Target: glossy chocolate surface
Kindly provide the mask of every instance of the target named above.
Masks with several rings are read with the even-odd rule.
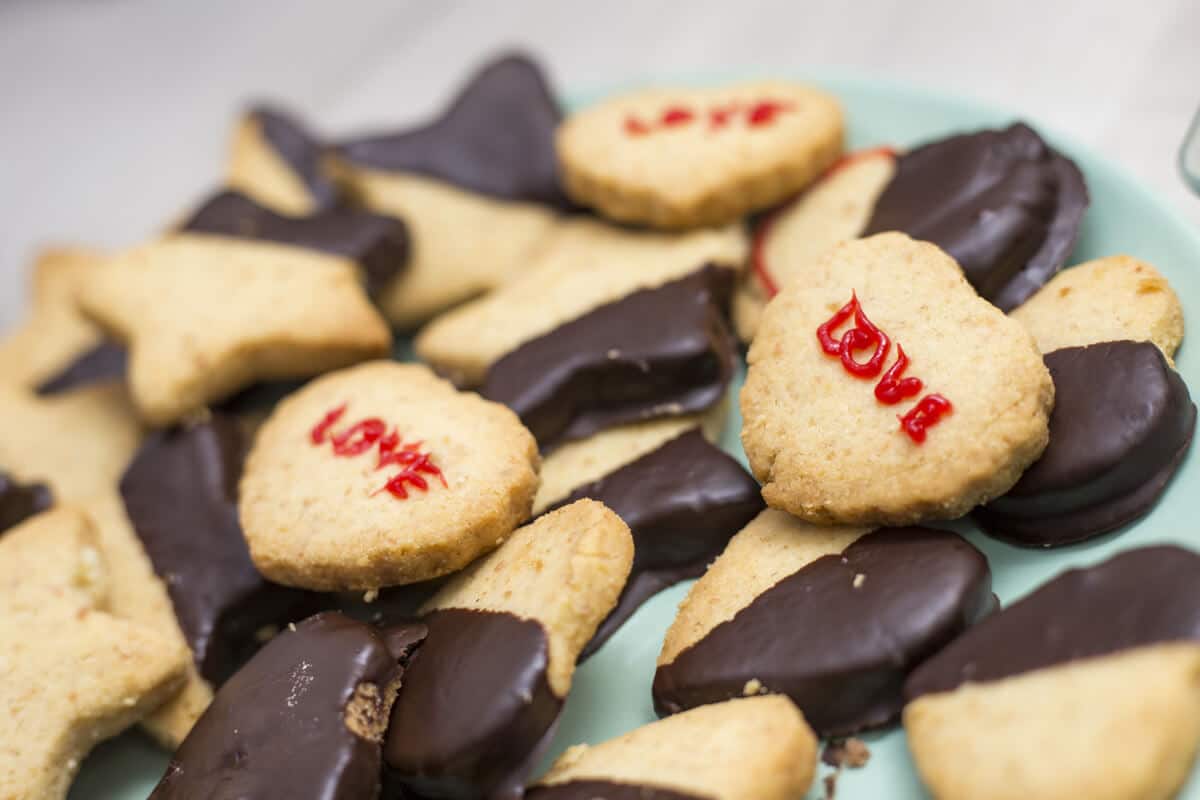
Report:
[[[53,504],[53,497],[50,488],[43,483],[21,484],[6,472],[0,471],[0,534],[41,512],[49,509]]]
[[[210,800],[217,797],[244,800],[371,800],[380,794],[381,750],[380,741],[365,737],[361,719],[380,727],[386,716],[387,696],[403,668],[376,629],[331,612],[311,617],[276,636],[221,688],[214,700],[171,759],[164,776],[150,797],[156,800]]]
[[[238,520],[236,494],[246,446],[235,419],[215,413],[209,421],[191,426],[155,432],[148,436],[120,481],[120,490],[131,525],[143,544],[156,573],[165,581],[175,612],[201,675],[219,686],[264,643],[264,630],[279,629],[328,605],[328,597],[282,586],[266,581],[253,566]]]
[[[905,685],[905,695],[910,700],[928,693],[951,691],[967,681],[985,683],[1093,656],[1101,656],[1144,645],[1181,640],[1200,641],[1200,555],[1181,547],[1164,545],[1132,549],[1090,568],[1073,569],[1060,574],[1020,600],[979,623],[917,669]]]
[[[123,346],[115,342],[105,341],[85,352],[59,373],[40,384],[36,390],[39,395],[52,395],[95,383],[117,380],[123,381],[126,375],[127,361],[127,352]]]
[[[268,106],[255,106],[248,114],[259,123],[262,137],[265,142],[303,183],[316,209],[330,208],[342,200],[338,187],[321,168],[321,162],[326,146],[294,117],[279,109]]]
[[[364,272],[369,293],[377,294],[406,266],[409,250],[409,240],[406,225],[399,219],[348,208],[329,208],[308,216],[294,217],[279,215],[237,191],[224,190],[210,198],[179,227],[180,232],[213,234],[293,245],[347,258],[359,264]]]
[[[518,347],[492,365],[480,394],[513,409],[545,450],[568,440],[582,438],[608,427],[669,415],[693,413],[711,407],[723,397],[733,372],[733,343],[724,315],[732,285],[732,272],[709,265],[688,276],[653,289],[639,291],[594,310]]]
[[[475,798],[519,798],[541,748],[547,743],[564,701],[554,694],[547,680],[549,652],[547,634],[539,623],[504,613],[461,609],[439,609],[424,617],[428,633],[410,664],[392,714],[384,750],[390,770],[389,785],[401,797],[470,799]]]
[[[758,483],[736,460],[706,440],[698,428],[680,435],[657,449],[591,483],[578,488],[548,511],[587,497],[604,503],[627,523],[634,537],[635,553],[630,577],[615,607],[584,650],[581,659],[594,652],[650,597],[670,585],[701,575],[712,560],[722,552],[729,539],[765,508]]]
[[[600,780],[574,780],[569,782],[547,786],[534,786],[525,795],[526,800],[706,800],[701,796],[643,784],[637,785]]]
[[[1055,405],[1050,418],[1050,442],[1041,459],[1028,469],[1008,494],[975,511],[975,519],[988,534],[1023,545],[1050,547],[1081,541],[1110,531],[1150,511],[1190,447],[1197,414],[1184,382],[1155,345],[1147,342],[1118,341],[1057,350],[1044,356],[1055,385]]]
[[[862,235],[897,230],[938,245],[957,260],[979,294],[1007,312],[1021,304],[1058,271],[1071,255],[1089,198],[1081,172],[1070,160],[1053,150],[1029,127],[1021,122],[1004,129],[956,135],[920,146],[899,156],[895,176],[885,188]]]
[[[789,695],[819,736],[842,736],[893,721],[902,709],[904,679],[914,667],[946,645],[992,608],[990,572],[984,555],[955,533],[922,528],[893,528],[865,534],[840,554],[822,556],[762,593],[747,606],[657,670],[653,686],[655,706],[661,715],[742,696],[748,681],[757,680],[764,691]]]
[[[561,188],[553,135],[563,115],[540,67],[528,56],[513,53],[489,63],[473,75],[449,107],[439,118],[424,126],[398,132],[365,136],[344,142],[339,147],[340,155],[357,165],[376,170],[420,174],[450,183],[466,190],[507,200],[540,203],[566,210],[574,208]]]

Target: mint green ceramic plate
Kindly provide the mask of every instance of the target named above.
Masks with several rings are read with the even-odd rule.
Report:
[[[1159,267],[1188,305],[1189,316],[1200,311],[1200,232],[1114,164],[1029,120],[1061,150],[1075,159],[1086,175],[1093,200],[1072,263],[1124,252],[1145,259]],[[661,640],[687,587],[680,585],[653,598],[577,673],[550,759],[572,743],[601,741],[655,719],[650,700],[650,685]],[[1153,513],[1115,534],[1078,546],[1045,552],[1018,549],[983,537],[967,524],[960,528],[989,556],[996,592],[1004,603],[1013,600],[1065,568],[1095,563],[1123,549],[1159,542],[1176,542],[1200,549],[1192,492],[1200,492],[1200,456],[1194,448]],[[959,131],[1007,124],[1018,116],[929,90],[854,77],[809,75],[843,100],[849,119],[850,148],[887,143],[906,146]],[[98,748],[86,762],[70,796],[72,800],[142,800],[161,776],[167,758],[139,734],[131,733]],[[865,736],[873,755],[867,768],[844,773],[838,784],[838,800],[906,800],[927,797],[913,771],[901,730]],[[1194,393],[1200,394],[1200,348],[1184,346],[1176,363]],[[729,451],[742,458],[738,434],[741,419],[734,410],[724,443]],[[1200,800],[1200,780],[1195,773],[1181,797]],[[819,779],[809,797],[821,797]]]

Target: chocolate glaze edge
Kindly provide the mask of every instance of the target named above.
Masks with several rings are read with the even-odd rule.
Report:
[[[526,800],[709,800],[706,796],[696,795],[678,790],[643,784],[633,784],[597,779],[577,779],[561,783],[534,785],[525,794]]]

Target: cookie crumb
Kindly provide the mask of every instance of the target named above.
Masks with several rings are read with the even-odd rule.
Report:
[[[857,573],[853,579],[852,585],[854,589],[861,588],[865,581],[866,576],[862,573]]]
[[[757,695],[763,692],[764,688],[760,680],[756,678],[747,681],[743,688],[743,696],[747,697]]]
[[[852,737],[844,740],[831,740],[826,744],[821,756],[822,762],[830,766],[838,768],[846,767],[851,768],[859,768],[867,764],[870,758],[870,751],[864,741]]]
[[[296,631],[296,626],[294,622],[289,622],[288,625],[288,629],[291,633]]]
[[[824,800],[835,800],[837,780],[841,770],[826,775],[823,780],[825,793]]]
[[[376,601],[379,596],[379,589],[370,589],[365,592],[363,596],[363,602],[370,604]]]

